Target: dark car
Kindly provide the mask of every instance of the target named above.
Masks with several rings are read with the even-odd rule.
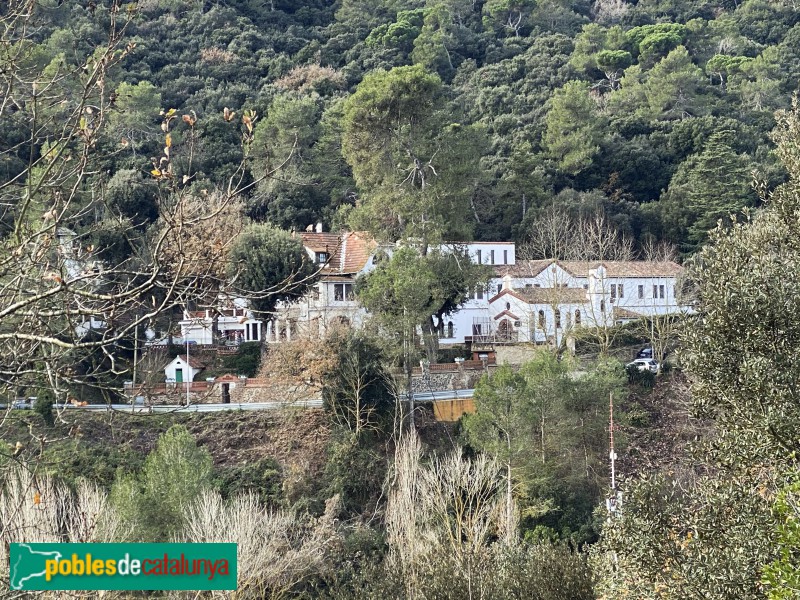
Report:
[[[652,347],[644,347],[637,352],[636,359],[653,358],[653,351]]]

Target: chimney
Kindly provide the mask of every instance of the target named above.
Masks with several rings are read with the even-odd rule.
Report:
[[[323,226],[322,222],[317,222],[316,225],[315,229],[316,233],[322,233],[323,231]]]

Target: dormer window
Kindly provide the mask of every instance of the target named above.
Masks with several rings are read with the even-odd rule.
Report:
[[[316,255],[316,262],[319,264],[324,264],[328,262],[329,258],[329,254],[326,252],[317,252]]]

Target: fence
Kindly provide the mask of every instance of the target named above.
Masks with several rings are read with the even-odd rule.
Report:
[[[461,369],[466,370],[480,370],[487,366],[494,366],[496,362],[495,357],[490,357],[486,362],[479,360],[465,360],[460,363],[443,363],[431,364],[426,367],[427,371],[432,373],[437,372],[456,372]],[[412,375],[421,375],[424,370],[420,367],[416,367],[412,369]]]

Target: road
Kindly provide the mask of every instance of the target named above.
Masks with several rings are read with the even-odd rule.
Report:
[[[312,399],[303,401],[283,402],[212,404],[208,403],[194,404],[189,406],[177,405],[160,405],[146,406],[137,404],[132,408],[130,404],[92,404],[78,407],[70,405],[53,405],[53,409],[65,409],[69,411],[79,410],[94,412],[101,412],[114,410],[131,413],[147,413],[196,412],[214,412],[234,410],[259,411],[292,408],[304,409],[309,408],[320,408],[324,405],[322,399]],[[441,400],[450,400],[460,398],[472,398],[474,389],[452,391],[439,391],[414,394],[414,401],[423,403]],[[0,404],[0,411],[8,406]]]
[[[274,410],[289,408],[322,408],[322,399],[313,399],[313,400],[290,402],[242,403],[220,404],[194,404],[189,406],[175,405],[155,405],[151,406],[137,405],[132,408],[130,404],[97,404],[78,407],[70,405],[66,406],[67,411],[77,411],[102,412],[114,410],[123,412],[146,413],[197,412],[215,412],[231,410],[247,410],[251,411]],[[54,405],[54,409],[64,409],[65,407]],[[6,408],[4,405],[0,405],[0,409]]]

